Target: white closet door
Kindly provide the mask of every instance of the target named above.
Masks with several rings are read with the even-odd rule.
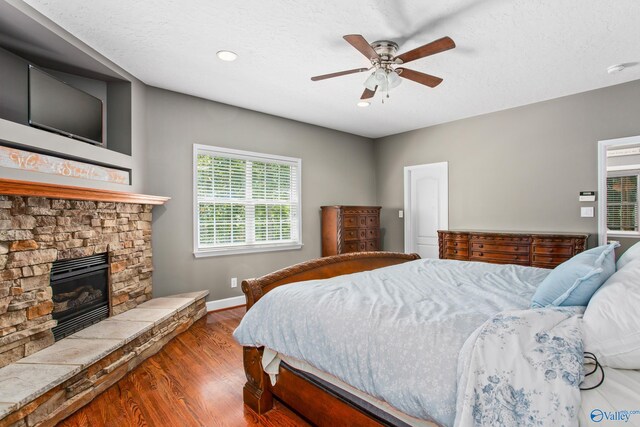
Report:
[[[405,167],[404,173],[405,199],[405,253],[417,253],[423,258],[438,258],[438,240],[437,229],[448,229],[448,162],[429,164]]]

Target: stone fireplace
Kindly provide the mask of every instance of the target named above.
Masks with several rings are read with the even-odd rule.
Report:
[[[55,295],[52,286],[70,275],[69,271],[59,271],[68,259],[82,264],[84,259],[101,258],[106,262],[107,296],[109,316],[122,313],[150,299],[152,290],[151,204],[63,199],[59,198],[0,195],[0,367],[30,355],[54,343],[53,329],[62,313],[62,298],[71,298],[74,291],[69,288],[64,289],[65,296]],[[77,296],[85,300],[90,299],[88,281]]]
[[[114,384],[146,359],[161,350],[164,345],[206,314],[206,290],[152,299],[152,267],[151,234],[152,207],[169,201],[164,197],[11,180],[0,178],[0,426],[37,427],[56,424]]]

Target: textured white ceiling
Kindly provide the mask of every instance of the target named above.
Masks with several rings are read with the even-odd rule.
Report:
[[[611,85],[640,78],[640,65],[610,76],[605,69],[612,64],[640,61],[640,0],[454,0],[410,1],[374,0],[270,1],[174,0],[154,1],[106,0],[24,0],[26,2],[147,84],[233,105],[374,138]],[[401,53],[446,35],[455,40],[458,48],[407,64],[410,68],[445,78],[443,84],[433,89],[406,80],[391,92],[391,98],[382,105],[379,93],[368,109],[355,106],[363,90],[366,72],[317,82],[310,81],[311,76],[369,65],[364,57],[341,38],[344,34],[360,33],[370,42],[384,38],[399,42]],[[235,51],[240,59],[230,63],[219,61],[214,53],[223,49]]]

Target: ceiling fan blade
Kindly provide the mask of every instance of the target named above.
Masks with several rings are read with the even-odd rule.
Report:
[[[354,69],[338,72],[322,75],[311,77],[311,81],[316,81],[331,78],[337,77],[350,74],[356,73],[363,72],[368,70],[368,68],[356,68],[358,69]]]
[[[398,63],[406,63],[431,55],[445,51],[456,47],[455,42],[449,37],[444,37],[404,53],[395,57],[395,61]]]
[[[374,97],[375,94],[377,89],[377,86],[376,86],[373,91],[367,88],[366,87],[360,99],[363,100],[369,99]]]
[[[443,80],[442,78],[400,67],[399,67],[394,70],[399,74],[400,77],[408,79],[416,82],[433,88],[440,84]]]
[[[380,59],[379,55],[375,51],[362,35],[356,34],[342,36],[345,40],[370,60],[376,59]]]

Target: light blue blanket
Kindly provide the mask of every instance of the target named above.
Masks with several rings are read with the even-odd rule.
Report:
[[[233,337],[244,346],[265,346],[285,355],[304,361],[377,398],[385,401],[406,414],[422,419],[432,419],[444,425],[452,425],[455,417],[456,401],[456,375],[458,355],[465,340],[485,321],[500,311],[528,307],[536,287],[548,274],[549,270],[517,266],[424,259],[376,270],[337,277],[326,280],[301,282],[276,288],[260,299],[244,317]]]

